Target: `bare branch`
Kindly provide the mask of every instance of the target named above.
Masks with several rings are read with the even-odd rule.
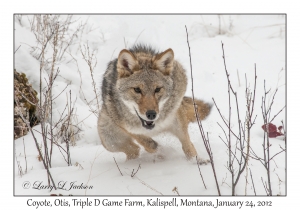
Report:
[[[34,139],[35,144],[37,149],[39,153],[39,155],[47,172],[47,174],[50,178],[54,188],[56,191],[56,186],[51,174],[49,168],[46,164],[45,159],[43,157],[40,149],[36,138],[31,127],[30,126],[29,122],[25,119],[22,113],[19,109],[16,110],[18,110],[20,115],[22,119],[26,124],[30,131]],[[17,97],[15,97],[15,100],[19,108],[20,104],[19,106],[19,101]]]
[[[196,155],[196,159],[199,171],[203,184],[206,190],[207,188],[204,181],[201,171],[200,166],[200,164]]]
[[[123,176],[123,175],[114,157],[114,160],[121,175]]]
[[[256,196],[256,192],[255,187],[253,180],[251,169],[249,168],[251,178],[252,182],[252,184],[254,191],[255,196]]]
[[[278,113],[274,115],[274,117],[268,122],[270,123],[280,114],[285,107],[285,105]]]
[[[14,52],[14,54],[18,51],[21,46],[21,44]]]
[[[191,73],[192,91],[192,97],[194,109],[198,125],[203,141],[207,152],[209,156],[212,168],[214,175],[219,197],[221,195],[215,169],[214,165],[213,156],[210,146],[210,143],[207,134],[207,138],[206,138],[200,117],[198,116],[197,107],[195,103],[194,92],[193,86],[194,88],[193,81],[192,64],[190,48],[188,37],[188,33],[187,28],[185,25],[187,37],[187,43],[189,50],[190,65]]]
[[[137,170],[134,174],[134,168],[131,175],[131,177],[134,177],[137,172],[138,172],[141,167],[140,163]]]

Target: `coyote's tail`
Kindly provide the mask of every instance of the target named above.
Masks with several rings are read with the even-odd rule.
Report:
[[[196,119],[194,106],[192,98],[188,97],[184,97],[182,102],[182,106],[183,106],[186,112],[186,115],[189,122],[196,122]],[[205,119],[210,113],[212,106],[211,104],[205,103],[203,101],[195,99],[195,105],[196,105],[199,118],[201,120]]]

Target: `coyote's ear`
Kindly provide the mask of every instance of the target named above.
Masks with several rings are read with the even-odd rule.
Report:
[[[138,62],[133,54],[129,51],[125,49],[123,49],[120,53],[118,57],[117,68],[118,74],[120,78],[125,77],[127,77],[134,73],[133,72],[138,70]]]
[[[173,67],[174,53],[172,49],[169,49],[155,56],[154,59],[153,64],[154,62],[154,69],[158,69],[160,71],[165,75],[169,75],[170,73],[173,69]]]

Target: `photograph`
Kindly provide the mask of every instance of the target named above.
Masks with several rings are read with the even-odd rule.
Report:
[[[86,196],[128,196],[120,202],[102,198],[93,200],[93,205],[112,206],[225,206],[221,201],[202,201],[200,197],[221,196],[231,197],[276,196],[287,197],[287,118],[287,73],[286,69],[287,49],[286,33],[287,17],[284,13],[186,14],[121,14],[14,13],[13,18],[14,39],[13,48],[14,123],[13,144],[13,196],[21,196],[79,196],[72,205],[81,205]],[[130,196],[145,196],[150,198],[146,202],[130,201]],[[259,206],[272,206],[271,201],[254,203]],[[34,201],[29,199],[26,206],[35,206]],[[171,196],[166,200],[161,200],[161,196]],[[238,201],[232,205],[238,206],[243,204]],[[178,196],[189,196],[192,200],[182,197]]]

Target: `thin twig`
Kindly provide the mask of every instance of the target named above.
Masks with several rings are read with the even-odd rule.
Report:
[[[91,176],[93,167],[96,160],[100,155],[102,153],[97,154],[97,153],[99,149],[99,146],[95,154],[95,156],[92,163],[91,162],[91,167],[87,183],[86,184],[87,186],[90,180],[91,180]],[[88,188],[88,186],[85,190],[85,195],[86,195]],[[79,164],[82,168],[83,170],[83,167]]]
[[[163,194],[154,188],[149,185],[139,178],[137,177],[139,176],[135,176],[135,178],[136,178],[144,185],[150,189],[161,195],[163,195]]]
[[[123,176],[123,175],[114,157],[113,157],[119,171],[122,176]]]
[[[226,121],[221,113],[221,112],[216,103],[213,97],[212,99],[213,101],[215,106],[216,106],[217,109],[223,121],[227,128],[230,128],[231,135],[232,134],[238,139],[240,138],[234,133],[226,122]]]
[[[135,45],[138,39],[145,29],[143,29],[139,34],[136,39],[134,43],[134,45]]]
[[[222,187],[224,183],[225,184],[229,187],[231,187],[225,182],[227,178],[227,174],[226,172],[226,176],[223,180],[222,178],[222,185],[221,183]]]
[[[23,136],[23,141],[24,153],[26,166],[25,171],[26,174],[27,172],[27,160],[25,147],[24,138]]]
[[[222,55],[225,70],[226,78],[227,78],[228,90],[227,89],[228,95],[228,104],[229,108],[228,130],[228,140],[229,158],[228,163],[229,161],[229,165],[228,167],[231,174],[232,190],[232,195],[235,195],[235,181],[234,176],[235,176],[234,172],[233,163],[231,151],[232,151],[231,144],[231,100],[230,89],[236,97],[236,93],[233,90],[229,77],[229,72],[228,74],[226,63],[224,49],[224,45],[221,41],[222,47],[223,57]]]
[[[91,52],[90,51],[88,43],[83,47],[85,47],[85,51],[84,53],[81,47],[81,53],[83,57],[83,58],[86,62],[88,64],[92,81],[93,89],[94,93],[96,97],[97,105],[97,111],[101,110],[100,109],[100,105],[98,97],[98,95],[93,73],[97,64],[97,58],[94,53],[96,52],[97,54],[97,50],[94,50]],[[94,61],[94,66],[93,64]],[[91,55],[89,54],[91,53]]]
[[[271,157],[269,161],[270,162],[273,158],[281,153],[286,151],[287,150],[283,149],[279,152],[278,152]]]
[[[240,82],[240,78],[238,68],[237,70],[237,75],[238,79],[239,87],[241,86]]]
[[[180,196],[179,191],[178,193],[178,188],[175,186],[172,191],[177,193],[178,196]]]
[[[255,187],[253,180],[251,169],[249,168],[251,178],[254,191],[255,196],[256,196],[256,192]]]
[[[203,141],[207,152],[209,156],[213,172],[219,196],[221,196],[221,194],[218,182],[214,165],[213,156],[210,146],[210,144],[207,133],[207,140],[206,138],[204,130],[199,116],[198,117],[197,107],[195,103],[193,84],[193,77],[192,64],[190,48],[189,42],[188,35],[187,27],[185,25],[187,38],[187,43],[189,51],[190,65],[191,73],[192,91],[192,97],[194,109],[198,125]]]
[[[21,46],[21,45],[15,50],[14,54],[18,51]]]
[[[207,188],[204,181],[201,171],[200,166],[200,164],[196,155],[196,159],[199,171],[203,184],[206,190]]]
[[[134,168],[131,175],[131,177],[134,177],[141,167],[140,163],[139,166],[136,172],[134,174]]]
[[[279,114],[280,112],[281,114],[282,110],[286,107],[284,106],[278,113],[274,115],[274,117],[268,122],[271,123]]]
[[[262,176],[261,179],[261,180],[265,190],[266,194],[269,195],[267,187],[264,183],[263,180]]]

